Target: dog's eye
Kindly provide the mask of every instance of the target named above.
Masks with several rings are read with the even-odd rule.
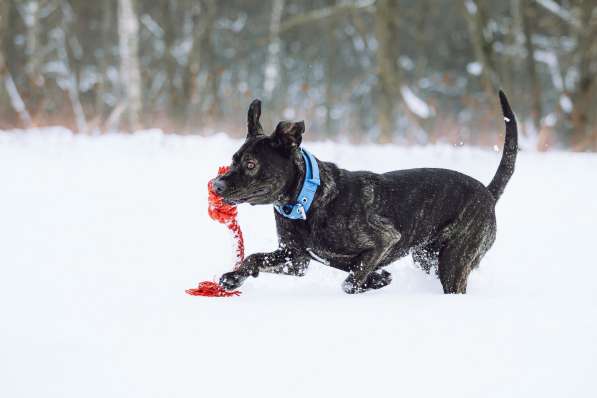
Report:
[[[247,169],[251,170],[255,168],[256,165],[255,162],[251,161],[248,161],[246,164]]]

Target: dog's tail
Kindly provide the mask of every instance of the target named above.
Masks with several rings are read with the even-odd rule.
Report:
[[[487,187],[497,202],[503,191],[514,171],[516,158],[518,150],[518,136],[516,120],[513,112],[504,93],[500,89],[499,97],[502,110],[506,127],[505,142],[501,160],[495,176]]]

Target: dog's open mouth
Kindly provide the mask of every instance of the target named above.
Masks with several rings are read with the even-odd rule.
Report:
[[[265,188],[261,188],[249,193],[232,192],[224,196],[223,200],[227,203],[233,205],[237,205],[243,203],[251,203],[251,201],[259,198],[265,195],[265,194],[269,193],[269,189]]]

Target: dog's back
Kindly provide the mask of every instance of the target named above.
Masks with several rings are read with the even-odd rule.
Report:
[[[382,180],[387,181],[382,193],[387,206],[383,206],[388,218],[396,221],[398,230],[402,231],[405,239],[402,243],[411,247],[421,245],[434,239],[442,230],[446,226],[454,222],[467,206],[473,205],[489,209],[493,209],[495,202],[494,198],[482,183],[473,178],[453,170],[433,168],[419,168],[389,172],[382,175]]]

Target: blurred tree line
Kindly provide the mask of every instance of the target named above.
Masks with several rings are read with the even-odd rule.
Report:
[[[528,140],[542,149],[555,144],[579,150],[597,150],[597,0],[356,0],[225,0],[0,0],[0,128],[64,124],[80,132],[131,130],[146,127],[161,127],[167,131],[202,132],[220,129],[243,135],[244,114],[252,97],[263,99],[265,123],[274,123],[281,119],[306,119],[310,137],[360,141],[422,143],[441,141],[493,146],[502,127],[496,99],[497,88],[503,88],[510,96]]]

